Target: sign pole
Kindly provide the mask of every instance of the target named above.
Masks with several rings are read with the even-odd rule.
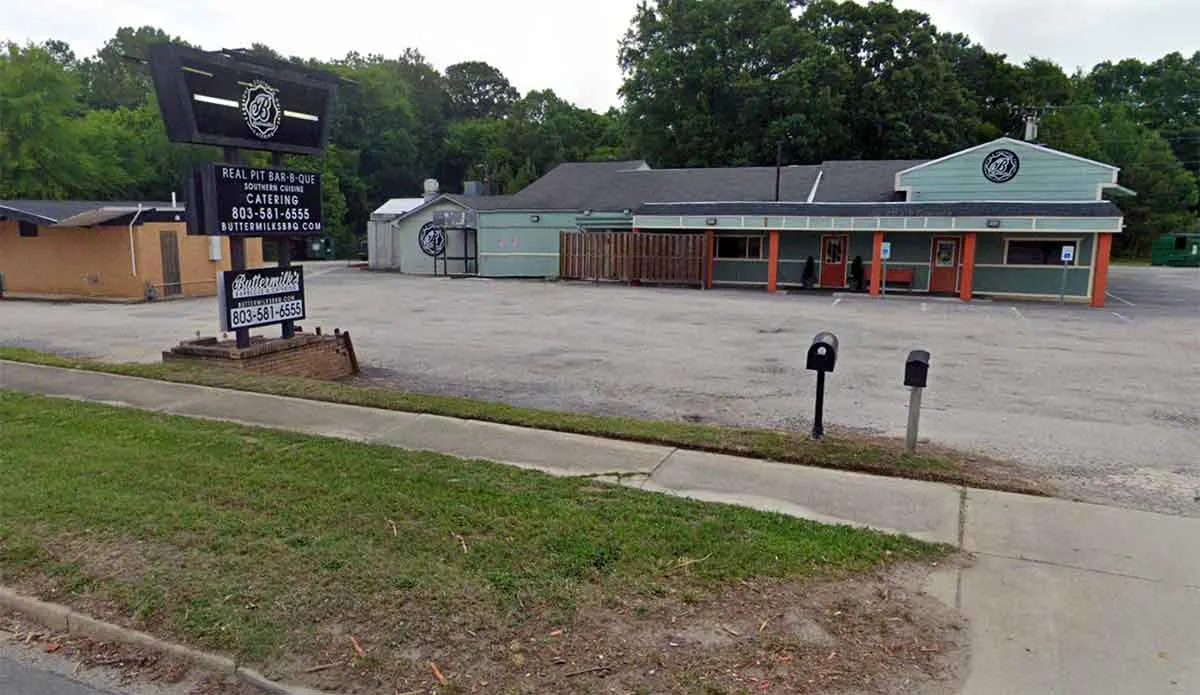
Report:
[[[279,268],[284,269],[291,267],[292,243],[294,238],[285,236],[280,238],[277,243],[277,247],[278,257],[277,264]],[[291,320],[282,321],[282,326],[281,337],[284,339],[289,339],[295,336],[295,322]],[[283,168],[283,153],[276,151],[272,151],[272,166],[276,168]]]
[[[1069,262],[1063,261],[1063,269],[1060,287],[1060,292],[1059,303],[1060,305],[1065,303],[1065,294],[1067,286]]]
[[[825,375],[824,371],[817,371],[817,380],[815,406],[815,412],[811,436],[813,440],[819,440],[824,437],[823,414],[825,383]]]
[[[910,455],[915,454],[917,445],[922,394],[923,389],[919,387],[912,387],[911,392],[905,443],[905,452]]]
[[[244,237],[237,235],[228,236],[230,248],[230,267],[234,272],[246,269],[246,257]],[[246,328],[240,328],[235,331],[236,348],[243,349],[250,347],[250,330]],[[238,165],[240,158],[236,148],[227,147],[223,149],[225,163]]]

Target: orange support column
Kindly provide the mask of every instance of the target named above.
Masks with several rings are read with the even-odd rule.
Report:
[[[1101,308],[1105,306],[1105,300],[1113,235],[1109,233],[1097,234],[1097,246],[1093,271],[1093,279],[1091,307]]]
[[[966,232],[963,238],[963,245],[960,282],[960,298],[964,301],[970,301],[972,296],[973,276],[975,265],[977,233],[973,232]]]
[[[767,291],[773,293],[777,291],[778,268],[779,262],[779,232],[773,229],[769,234],[768,265]]]
[[[711,229],[705,231],[705,266],[704,285],[706,289],[711,289],[713,286],[715,263],[715,231]]]
[[[883,276],[882,275],[882,246],[884,239],[884,231],[875,231],[873,242],[872,262],[870,272],[870,296],[879,296],[881,292]]]

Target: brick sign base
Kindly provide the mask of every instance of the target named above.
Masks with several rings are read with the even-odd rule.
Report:
[[[185,341],[163,353],[163,362],[211,365],[229,367],[266,375],[303,377],[327,380],[332,380],[354,375],[358,372],[357,360],[348,332],[340,332],[333,335],[298,333],[291,339],[253,337],[249,347],[240,350],[232,340],[222,341],[212,337]]]

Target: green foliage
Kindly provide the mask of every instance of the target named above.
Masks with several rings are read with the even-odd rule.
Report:
[[[1115,239],[1115,251],[1123,255],[1138,256],[1148,254],[1151,241],[1158,236],[1191,229],[1195,224],[1194,210],[1199,198],[1196,178],[1183,166],[1160,133],[1136,121],[1131,108],[1120,104],[1102,107],[1082,107],[1058,111],[1048,118],[1043,131],[1047,136],[1047,144],[1121,167],[1120,183],[1138,193],[1136,197],[1118,199],[1118,203],[1125,214],[1127,231]]]
[[[250,47],[257,54],[336,71],[358,83],[340,90],[330,151],[321,161],[289,158],[290,165],[324,171],[326,220],[344,253],[352,253],[372,210],[388,198],[420,195],[424,178],[438,178],[444,191],[457,191],[464,180],[486,180],[494,193],[514,193],[562,161],[644,158],[656,166],[773,165],[779,146],[786,163],[811,163],[830,159],[935,157],[1001,135],[1021,135],[1024,114],[1033,108],[1044,116],[1040,135],[1048,144],[1122,166],[1122,183],[1140,192],[1138,198],[1122,201],[1132,232],[1119,242],[1122,253],[1143,253],[1152,237],[1195,224],[1195,185],[1200,170],[1200,55],[1170,54],[1150,63],[1132,59],[1101,63],[1090,71],[1069,75],[1053,62],[1034,57],[1017,66],[961,34],[940,33],[927,15],[885,2],[860,3],[843,0],[647,0],[639,6],[619,47],[623,106],[601,114],[576,107],[546,89],[520,94],[497,68],[483,61],[462,61],[440,72],[412,48],[395,57],[352,53],[330,63],[282,55],[262,43]],[[124,57],[146,55],[150,43],[174,38],[154,27],[122,27],[95,55],[80,60],[66,43],[0,44],[0,197],[163,198],[182,190],[188,165],[217,158],[216,149],[167,142],[146,67]]]
[[[468,119],[506,116],[519,97],[519,93],[499,70],[485,62],[477,61],[468,61],[449,66],[446,70],[445,82],[452,115],[458,119]]]
[[[58,599],[74,600],[83,595],[124,606],[128,615],[198,644],[253,659],[307,648],[295,639],[313,624],[352,624],[373,634],[393,634],[416,606],[441,616],[483,615],[492,623],[513,611],[535,615],[587,599],[598,588],[611,595],[655,590],[668,580],[673,590],[712,595],[747,577],[792,579],[871,569],[893,561],[938,558],[948,549],[898,536],[654,494],[579,478],[557,478],[498,464],[306,436],[0,391],[0,450],[7,481],[0,489],[0,573],[55,583]],[[116,564],[89,562],[89,553],[108,548]]]

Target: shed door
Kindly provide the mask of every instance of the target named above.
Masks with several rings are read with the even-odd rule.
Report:
[[[163,281],[162,296],[170,296],[179,295],[182,290],[180,272],[180,258],[177,231],[160,231],[160,242],[162,261]]]
[[[934,237],[933,244],[930,273],[930,280],[929,291],[936,293],[952,293],[956,292],[960,257],[959,246],[960,239],[956,237]]]

